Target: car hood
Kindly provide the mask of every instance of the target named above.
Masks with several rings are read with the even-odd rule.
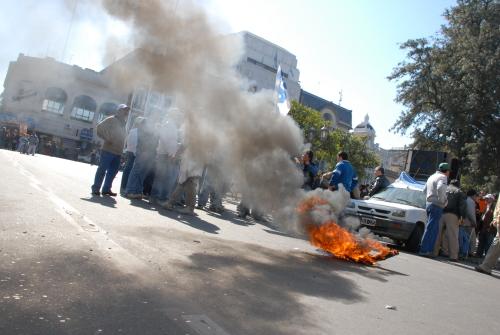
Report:
[[[351,200],[354,202],[359,206],[359,205],[363,206],[363,205],[371,207],[384,208],[390,208],[394,209],[395,208],[407,211],[413,210],[424,211],[426,210],[419,207],[418,207],[405,204],[390,202],[385,201],[376,199],[371,199],[367,200]]]

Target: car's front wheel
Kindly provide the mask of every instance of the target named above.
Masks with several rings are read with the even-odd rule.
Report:
[[[424,232],[424,225],[421,223],[417,223],[417,224],[414,229],[409,238],[406,242],[406,247],[408,251],[413,252],[418,252],[420,247],[421,240]]]

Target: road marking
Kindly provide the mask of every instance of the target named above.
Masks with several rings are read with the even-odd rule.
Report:
[[[188,326],[194,330],[200,335],[230,335],[226,332],[219,326],[207,316],[203,314],[198,315],[182,315],[182,317]]]
[[[35,176],[16,160],[10,156],[2,152],[9,162],[17,169],[19,173],[29,179],[29,185],[46,196],[54,206],[55,211],[67,222],[76,228],[80,233],[84,233],[90,237],[104,254],[113,256],[111,259],[117,264],[122,272],[143,276],[144,277],[151,276],[152,272],[147,264],[132,254],[110,238],[107,232],[88,217],[80,212],[68,203],[58,196],[51,190],[43,185]]]

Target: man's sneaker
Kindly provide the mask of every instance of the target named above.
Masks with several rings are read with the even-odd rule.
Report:
[[[98,191],[93,191],[90,193],[94,196],[99,196],[102,194]]]
[[[491,275],[491,272],[489,272],[485,270],[479,265],[475,267],[475,270],[478,272],[485,274]]]
[[[127,198],[132,199],[142,199],[142,194],[138,194],[128,193],[124,196]]]
[[[109,191],[104,192],[103,190],[102,194],[103,196],[107,195],[108,196],[113,196],[113,197],[117,196],[117,193],[115,193],[110,190],[111,191]]]
[[[195,215],[194,210],[193,208],[187,207],[183,207],[185,208],[180,208],[176,210],[178,213],[188,215]]]

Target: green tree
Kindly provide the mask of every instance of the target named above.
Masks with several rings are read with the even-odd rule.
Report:
[[[332,170],[336,163],[337,153],[343,150],[348,153],[350,161],[356,169],[360,178],[365,177],[365,169],[374,167],[380,163],[374,152],[368,149],[366,143],[367,139],[356,137],[347,132],[339,130],[330,131],[325,139],[321,140],[320,135],[320,129],[325,126],[330,127],[330,123],[326,121],[321,117],[320,113],[293,100],[289,115],[293,118],[304,132],[306,139],[312,129],[314,132],[311,142],[312,147],[318,160],[326,162],[327,166],[327,170]]]
[[[414,145],[422,149],[436,149],[447,150],[462,161],[462,172],[471,185],[479,186],[485,183],[485,179],[498,181],[500,166],[500,138],[497,134],[500,124],[500,2],[493,0],[458,0],[456,6],[443,12],[447,22],[435,37],[410,40],[402,44],[401,48],[407,50],[407,59],[399,64],[387,79],[399,82],[396,101],[403,104],[405,109],[391,129],[401,133],[411,130],[414,138]],[[496,183],[493,187],[498,188],[500,184]]]

